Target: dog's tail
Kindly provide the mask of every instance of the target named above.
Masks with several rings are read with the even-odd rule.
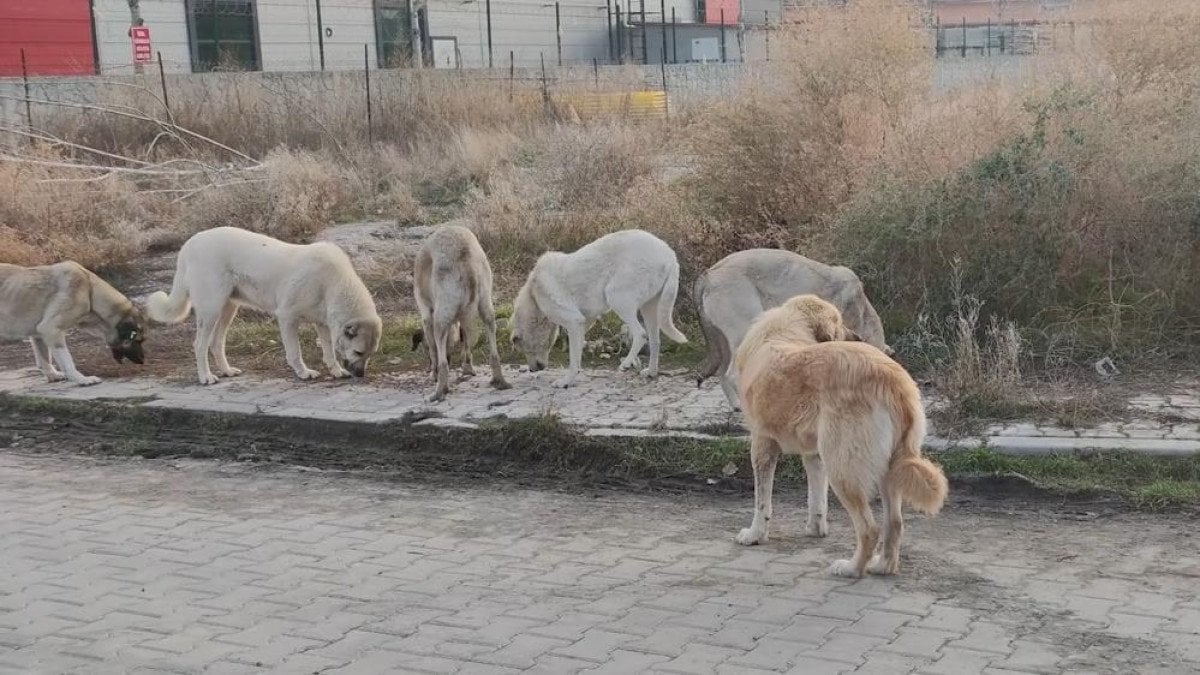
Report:
[[[918,395],[903,397],[899,416],[901,424],[901,435],[884,479],[885,490],[895,489],[915,510],[935,516],[941,509],[948,495],[948,481],[942,469],[921,454],[921,445],[925,430],[925,417]]]
[[[660,331],[669,339],[677,343],[688,343],[687,337],[674,326],[673,319],[674,304],[677,298],[680,272],[678,263],[673,260],[668,275],[660,294],[657,311],[659,315]]]
[[[181,252],[179,257],[170,295],[160,291],[152,293],[146,300],[146,312],[148,317],[155,322],[167,324],[173,324],[181,322],[187,317],[191,309],[190,294],[186,278],[187,265],[186,258]]]
[[[705,380],[719,371],[723,372],[728,366],[731,355],[728,343],[723,333],[717,329],[706,317],[704,307],[704,296],[707,285],[707,273],[703,273],[695,281],[692,288],[692,298],[703,335],[706,341],[707,349],[705,361],[698,368],[696,379],[697,386],[701,385]]]

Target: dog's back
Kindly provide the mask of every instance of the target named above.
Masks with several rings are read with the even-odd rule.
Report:
[[[693,287],[693,295],[708,344],[708,358],[698,374],[698,383],[715,373],[724,373],[737,346],[753,319],[767,309],[779,306],[792,297],[803,294],[815,295],[833,303],[844,315],[847,325],[874,346],[888,351],[879,317],[866,297],[859,279],[849,268],[824,264],[789,251],[774,249],[751,249],[728,255],[700,276]]]

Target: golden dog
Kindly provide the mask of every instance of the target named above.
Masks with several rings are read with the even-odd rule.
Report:
[[[777,462],[782,454],[801,454],[808,480],[808,535],[826,536],[827,491],[830,484],[852,521],[858,538],[853,560],[835,560],[829,571],[837,576],[861,577],[865,570],[875,574],[895,574],[899,567],[899,547],[903,531],[902,502],[906,501],[919,511],[936,515],[946,498],[948,486],[942,470],[920,454],[926,422],[917,385],[901,366],[874,347],[862,342],[843,322],[837,308],[813,295],[800,295],[762,314],[753,324],[738,349],[739,395],[751,434],[751,451],[755,482],[755,510],[752,525],[738,534],[737,541],[745,546],[766,541],[772,509],[772,486]],[[885,513],[881,551],[874,555],[881,536],[869,503],[877,491],[881,494]]]

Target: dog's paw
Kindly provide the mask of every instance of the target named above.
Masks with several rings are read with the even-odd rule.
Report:
[[[460,368],[460,374],[463,379],[474,377],[476,373],[473,367],[469,365],[465,364]]]
[[[426,397],[426,401],[430,403],[436,403],[444,400],[448,392],[441,389],[437,389]]]
[[[491,387],[498,390],[504,390],[511,389],[513,386],[503,379],[493,379],[490,383]]]
[[[240,375],[244,372],[240,369],[232,367],[230,367],[220,372],[221,376],[228,377],[235,377]]]
[[[198,380],[201,385],[211,385],[219,383],[219,378],[214,374],[210,372],[205,375],[199,376]]]
[[[618,369],[621,371],[640,368],[640,360],[636,355],[631,357],[628,357],[621,362]]]
[[[89,386],[98,384],[102,381],[101,378],[94,376],[83,376],[73,381],[80,386]]]
[[[556,380],[551,385],[556,388],[562,388],[564,389],[569,387],[574,383],[574,378],[567,376],[569,377],[563,377]]]
[[[834,576],[850,578],[860,578],[860,574],[857,569],[853,561],[848,559],[840,559],[834,561],[829,567],[828,572]]]
[[[809,519],[806,524],[806,536],[821,538],[828,536],[828,524],[827,519],[823,517],[819,519]]]
[[[309,380],[316,379],[320,377],[320,373],[315,370],[306,368],[302,371],[298,371],[297,374],[298,378],[302,380]]]
[[[640,376],[647,379],[653,379],[657,378],[658,374],[657,368],[653,370],[649,368],[645,368],[640,371]]]
[[[743,528],[738,534],[735,539],[738,544],[745,546],[755,545],[767,542],[767,537],[766,533],[757,531],[752,528]]]
[[[329,368],[329,372],[332,377],[341,379],[342,378],[348,378],[352,375],[349,371],[339,365]]]
[[[55,370],[44,374],[46,378],[48,383],[53,383],[62,381],[65,379],[65,375],[59,371]]]
[[[869,563],[867,567],[867,572],[876,575],[894,575],[898,573],[899,569],[898,561],[893,562],[886,559],[880,555],[875,555]]]

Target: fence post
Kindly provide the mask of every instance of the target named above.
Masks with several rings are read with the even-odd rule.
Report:
[[[325,71],[324,28],[322,18],[321,0],[316,0],[316,10],[317,30],[320,70]],[[214,6],[214,15],[216,14],[216,10]]]
[[[671,19],[672,63],[678,63],[677,52],[677,31],[676,8],[673,6],[671,10]]]
[[[364,43],[364,68],[366,99],[367,131],[368,145],[373,144],[373,131],[372,108],[370,78],[369,55],[369,49],[368,44]]]
[[[491,0],[485,0],[486,25],[487,37],[488,59],[488,65],[489,69],[493,68],[493,50],[492,29],[491,6]]]
[[[31,131],[33,127],[31,108],[31,98],[30,87],[28,77],[26,54],[25,49],[21,47],[20,51],[23,83],[24,95],[27,119],[27,126]]]
[[[612,0],[606,0],[606,18],[608,45],[608,62],[612,63],[614,59],[614,43],[612,13]]]
[[[173,116],[170,106],[166,81],[161,51],[157,51],[156,54],[157,55],[158,67],[164,107],[169,121],[174,125]]]
[[[770,62],[770,33],[771,31],[769,23],[769,11],[764,9],[764,21],[766,61]]]
[[[965,58],[967,50],[967,31],[966,20],[965,15],[962,19],[962,36],[961,53],[961,57]]]
[[[547,112],[551,111],[551,106],[545,65],[544,52],[540,52],[542,89],[544,107]]]
[[[616,31],[617,63],[624,64],[624,49],[622,35],[623,37],[622,14],[619,2],[615,5]]]
[[[649,64],[648,43],[646,24],[645,4],[646,0],[640,0],[640,12],[641,34],[641,43],[643,50],[643,64]]]
[[[661,55],[663,63],[666,63],[667,53],[667,34],[666,17],[665,0],[660,0],[660,25]]]
[[[990,16],[987,20],[986,35],[986,52],[987,56],[991,57],[991,33],[992,35]]]
[[[721,63],[727,63],[726,50],[726,39],[725,16],[725,12],[724,7],[720,7],[720,47]]]
[[[598,63],[598,59],[594,57],[593,62],[594,84],[597,89],[599,89],[599,80]]]
[[[940,17],[935,17],[935,56],[939,58],[942,54],[944,45],[944,40],[941,26],[940,25]]]
[[[667,76],[665,68],[666,62],[666,45],[664,41],[661,51],[662,53],[662,58],[660,62],[660,67],[662,86],[664,97],[664,114],[666,119],[669,120],[669,102]]]
[[[514,96],[515,74],[515,54],[513,50],[510,50],[509,84],[509,101],[512,102]]]
[[[556,1],[554,7],[555,5],[556,44],[557,42],[557,63],[558,67],[562,67],[563,63],[562,56],[562,37],[561,26],[560,3]]]

